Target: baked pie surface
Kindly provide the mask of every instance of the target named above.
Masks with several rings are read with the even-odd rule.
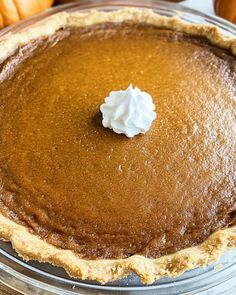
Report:
[[[0,75],[0,173],[2,185],[1,199],[0,233],[3,239],[11,240],[17,251],[26,259],[35,259],[63,266],[72,276],[106,282],[126,275],[134,270],[146,284],[162,276],[180,274],[184,271],[213,261],[228,248],[236,246],[235,220],[236,216],[235,172],[236,162],[235,152],[236,124],[235,95],[235,41],[224,37],[213,27],[186,24],[177,18],[169,19],[147,11],[127,9],[110,13],[92,12],[85,16],[81,14],[72,15],[60,14],[47,21],[56,28],[49,34],[43,25],[30,30],[23,36],[9,36],[0,43],[0,49],[8,48],[9,54],[3,54]],[[147,134],[130,139],[102,127],[99,107],[111,90],[124,89],[131,83],[150,93],[155,103],[158,116],[151,129]]]

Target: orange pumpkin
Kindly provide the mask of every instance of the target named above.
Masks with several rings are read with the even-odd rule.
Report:
[[[218,15],[224,18],[225,18],[230,21],[236,23],[236,0],[215,0],[214,5],[215,3],[215,10]]]
[[[54,0],[0,0],[0,28],[11,24],[22,19],[44,10],[48,8],[52,5],[53,1]]]

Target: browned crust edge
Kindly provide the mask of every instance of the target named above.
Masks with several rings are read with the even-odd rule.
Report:
[[[75,13],[69,14],[65,12],[59,13],[47,18],[44,20],[17,34],[9,33],[0,38],[0,63],[15,52],[18,47],[21,46],[42,36],[47,36],[52,34],[62,28],[73,26],[87,26],[93,24],[108,22],[120,22],[130,20],[137,22],[142,22],[154,25],[158,27],[167,28],[183,32],[192,35],[206,37],[211,43],[223,48],[230,50],[234,54],[236,55],[236,39],[225,34],[216,27],[204,24],[192,24],[184,21],[177,15],[173,17],[167,17],[159,15],[148,9],[125,8],[120,10],[109,12],[96,11],[96,10],[85,13]]]
[[[57,248],[31,233],[27,228],[12,221],[0,213],[0,239],[7,241],[11,241],[13,247],[23,259],[28,260],[33,259],[42,262],[49,262],[54,265],[62,267],[67,271],[70,276],[81,279],[94,280],[104,283],[126,277],[129,273],[134,272],[138,275],[143,283],[150,284],[156,280],[164,276],[173,277],[181,275],[186,271],[198,267],[203,267],[218,260],[222,256],[225,251],[236,247],[236,226],[226,229],[220,230],[214,233],[204,242],[198,246],[182,250],[174,254],[161,257],[157,259],[151,259],[138,255],[134,255],[125,259],[117,259],[111,260],[107,259],[91,260],[82,259],[74,252]],[[0,63],[14,53],[18,47],[36,39],[41,36],[47,36],[52,34],[61,28],[72,26],[85,26],[97,23],[110,22],[120,22],[128,20],[153,24],[159,27],[168,28],[187,33],[191,35],[206,37],[211,43],[229,50],[236,55],[236,39],[224,35],[217,27],[199,24],[192,24],[182,21],[178,16],[170,18],[158,15],[150,10],[146,10],[126,8],[121,10],[110,12],[101,12],[93,11],[86,13],[76,13],[72,14],[64,13],[60,13],[48,18],[36,26],[32,27],[26,31],[16,34],[8,34],[0,39]]]
[[[125,259],[116,259],[112,260],[108,259],[90,260],[81,259],[78,255],[69,250],[60,249],[48,243],[37,236],[29,232],[27,228],[12,221],[0,214],[0,237],[6,241],[11,241],[13,247],[24,260],[36,260],[42,262],[48,262],[56,266],[63,267],[71,277],[79,278],[85,280],[95,280],[99,282],[104,283],[125,277],[132,272],[136,273],[144,284],[150,284],[164,276],[173,277],[179,276],[188,270],[198,267],[203,267],[211,263],[216,261],[223,255],[225,251],[236,247],[236,226],[231,228],[218,231],[214,233],[204,242],[198,246],[182,250],[174,254],[165,256],[155,259],[151,259],[138,255],[134,255]]]

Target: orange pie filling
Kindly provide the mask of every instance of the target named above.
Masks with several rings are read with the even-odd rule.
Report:
[[[107,23],[83,28],[68,28],[19,48],[17,52],[0,65],[0,177],[1,181],[0,210],[2,214],[27,227],[34,233],[57,247],[74,251],[84,258],[125,258],[136,253],[155,258],[201,243],[214,231],[233,225],[236,221],[236,156],[236,110],[235,106],[236,88],[236,61],[229,51],[212,46],[206,39],[148,25],[128,22],[120,24]],[[128,88],[131,83],[152,96],[158,115],[151,128],[145,135],[138,135],[131,139],[103,127],[99,108],[110,91]]]

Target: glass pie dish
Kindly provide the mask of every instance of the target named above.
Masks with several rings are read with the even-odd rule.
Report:
[[[54,267],[48,264],[42,264],[35,262],[25,262],[20,259],[14,251],[9,243],[1,242],[0,259],[0,281],[17,290],[25,294],[114,294],[123,292],[125,294],[220,294],[234,294],[236,286],[235,280],[236,274],[236,252],[227,253],[222,257],[221,261],[204,269],[197,269],[187,272],[183,275],[177,278],[165,278],[160,280],[149,286],[142,285],[136,275],[131,275],[127,278],[104,285],[94,282],[76,280],[68,277],[62,269]],[[203,23],[216,25],[222,29],[226,34],[230,34],[236,36],[235,26],[218,18],[210,16],[204,14],[181,6],[159,1],[121,1],[117,0],[109,1],[92,1],[82,1],[76,4],[70,4],[53,8],[44,13],[34,17],[8,28],[0,32],[0,37],[10,32],[13,33],[26,30],[30,27],[43,21],[49,16],[62,11],[72,12],[79,11],[84,11],[92,9],[107,11],[115,10],[125,6],[144,8],[150,8],[162,15],[169,17],[177,14],[184,20],[193,23]]]

